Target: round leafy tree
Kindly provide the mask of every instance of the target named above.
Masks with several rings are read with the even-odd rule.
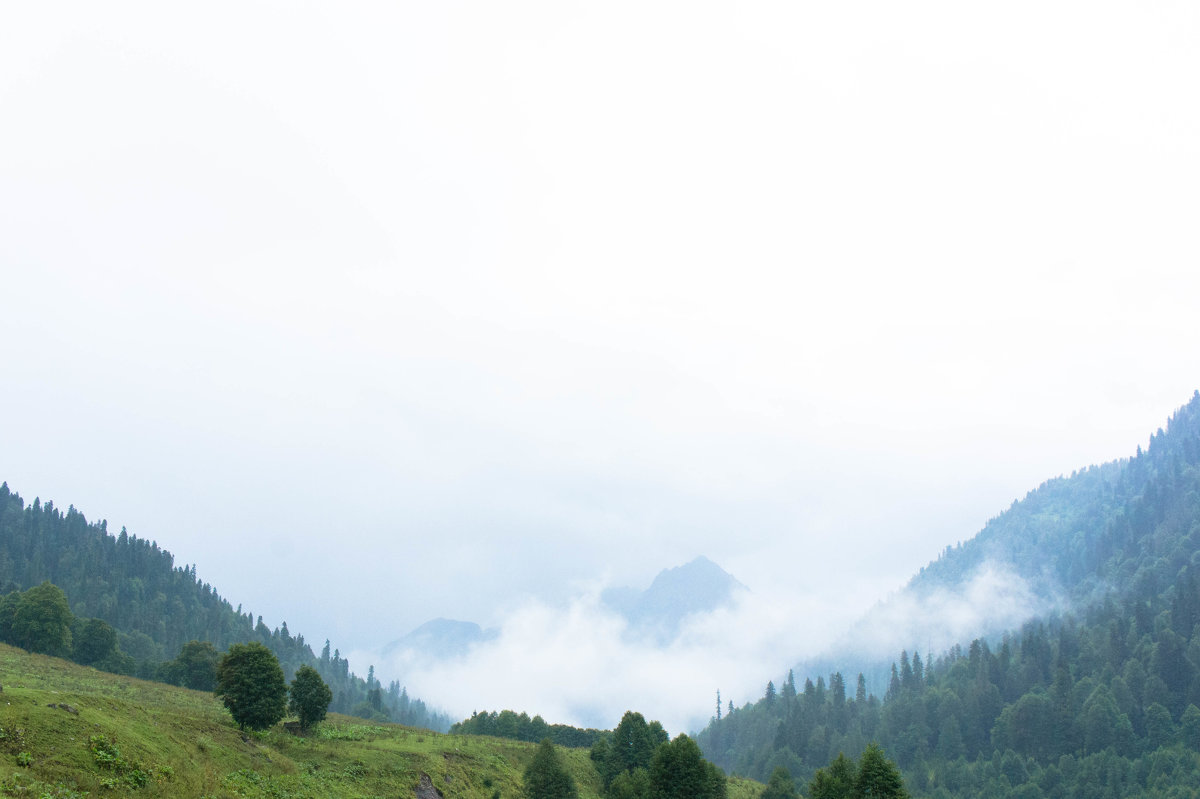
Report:
[[[315,668],[305,664],[297,670],[290,688],[289,710],[298,717],[302,729],[307,729],[325,719],[327,709],[333,698],[332,692]]]
[[[215,694],[220,697],[241,729],[267,729],[285,717],[287,703],[287,687],[283,672],[275,655],[261,643],[233,644],[218,663]]]
[[[59,587],[47,581],[24,592],[17,603],[12,623],[12,636],[16,644],[30,651],[68,658],[72,651],[71,627],[74,619],[65,594]]]
[[[116,630],[103,620],[95,618],[81,620],[77,633],[73,637],[73,655],[76,662],[85,665],[94,665],[109,658],[118,650],[118,639]]]
[[[191,640],[183,645],[175,659],[164,665],[164,674],[168,682],[196,690],[213,691],[216,684],[216,671],[221,655],[213,644],[208,641]]]

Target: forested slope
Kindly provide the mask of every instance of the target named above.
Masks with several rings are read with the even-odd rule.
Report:
[[[174,657],[189,640],[211,641],[220,650],[235,642],[260,641],[276,653],[289,679],[299,665],[314,665],[335,693],[332,710],[444,730],[451,720],[429,710],[422,701],[411,699],[397,682],[386,687],[350,673],[348,662],[326,643],[319,657],[301,635],[292,635],[285,622],[273,630],[221,597],[211,585],[199,579],[194,566],[175,566],[173,555],[152,541],[128,534],[124,527],[116,537],[108,532],[106,521],[90,523],[74,506],[65,511],[35,499],[29,506],[5,484],[0,485],[0,588],[4,594],[49,581],[62,588],[76,617],[102,619],[119,631],[121,650],[135,660],[134,674],[149,678],[157,677],[161,663]]]
[[[1002,558],[1026,578],[1036,578],[1074,598],[1069,612],[1032,620],[1008,634],[963,644],[937,656],[900,653],[883,699],[868,695],[863,681],[839,674],[814,676],[798,688],[791,679],[756,703],[724,714],[697,737],[706,754],[727,770],[763,779],[779,764],[803,780],[841,751],[854,755],[875,739],[899,762],[914,794],[940,796],[1196,796],[1200,789],[1200,395],[1196,396],[1134,457],[1049,482],[991,522],[977,538],[950,551],[913,581],[917,587],[961,579],[986,558]]]
[[[1187,496],[1184,473],[1200,461],[1200,391],[1151,437],[1147,451],[1139,447],[1134,457],[1082,469],[1070,476],[1050,479],[992,520],[973,538],[947,550],[912,579],[908,588],[923,591],[962,584],[986,562],[1000,561],[1045,595],[1065,595],[1077,603],[1102,598],[1117,588],[1125,588],[1149,559],[1164,555],[1163,548],[1188,547],[1194,542],[1187,539],[1195,519],[1195,508]]]

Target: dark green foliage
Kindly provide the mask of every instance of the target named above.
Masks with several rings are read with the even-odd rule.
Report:
[[[101,619],[88,619],[77,626],[73,646],[73,659],[78,663],[85,665],[94,665],[106,661],[111,661],[117,651],[118,640],[116,630]]]
[[[74,618],[64,593],[59,587],[47,581],[24,592],[16,606],[11,629],[12,641],[17,645],[30,651],[63,657],[70,657],[72,642],[71,629]]]
[[[884,756],[883,751],[873,742],[863,752],[850,796],[853,799],[907,799],[908,795],[899,772],[894,764]]]
[[[668,741],[667,733],[657,721],[647,724],[643,714],[628,710],[611,733],[599,739],[593,744],[591,755],[606,789],[623,773],[630,773],[639,768],[644,770],[649,768],[657,748]]]
[[[579,728],[562,724],[547,724],[540,715],[530,717],[526,712],[518,713],[509,709],[498,712],[476,712],[468,719],[456,723],[449,729],[452,734],[486,735],[530,742],[538,742],[547,737],[557,746],[576,748],[590,747],[605,733],[601,730]]]
[[[809,799],[908,799],[909,795],[904,786],[902,778],[894,763],[887,758],[877,744],[871,743],[865,749],[858,765],[841,753],[827,768],[818,769],[809,785]]]
[[[275,655],[261,643],[234,644],[218,663],[216,692],[240,727],[260,730],[271,727],[284,717],[287,704],[287,688],[283,672]]]
[[[696,743],[686,735],[680,735],[673,742],[658,721],[647,722],[641,713],[627,711],[613,731],[602,735],[593,744],[590,755],[602,779],[604,799],[666,799],[670,797],[692,796],[701,799],[724,799],[727,788],[725,775],[715,764],[704,760]]]
[[[577,799],[578,793],[573,779],[563,766],[553,744],[549,739],[545,739],[539,745],[532,760],[526,768],[523,775],[524,795],[527,799]]]
[[[640,712],[627,711],[614,729],[610,739],[609,770],[614,774],[639,768],[649,767],[659,745],[664,742],[665,732],[661,733],[651,729]],[[661,730],[660,724],[656,730]]]
[[[809,785],[809,799],[844,799],[851,795],[857,775],[857,769],[854,763],[843,754],[839,753],[836,759],[826,768],[818,769]]]
[[[175,659],[165,664],[163,668],[163,676],[167,682],[196,690],[213,691],[216,685],[217,666],[221,657],[215,646],[210,642],[193,640],[183,645]]]
[[[622,772],[614,778],[605,793],[606,799],[646,799],[650,794],[650,782],[649,773],[646,768],[639,767],[631,771]]]
[[[15,620],[16,610],[21,598],[21,592],[13,591],[0,598],[0,641],[13,642],[13,624]]]
[[[726,785],[723,773],[713,764],[703,759],[700,749],[689,736],[681,734],[672,741],[659,746],[655,752],[649,768],[650,799],[723,799],[726,795]]]
[[[262,620],[223,599],[212,586],[199,580],[194,566],[174,566],[173,556],[154,542],[122,531],[116,537],[108,533],[106,521],[91,523],[73,507],[61,512],[53,503],[36,500],[28,506],[4,483],[0,483],[0,586],[25,589],[48,580],[64,590],[74,614],[103,620],[117,630],[119,651],[113,658],[95,662],[97,667],[150,679],[171,678],[163,670],[166,653],[179,652],[188,641],[209,641],[219,650],[232,644],[256,641],[272,649],[289,677],[303,664],[315,667],[335,694],[331,709],[340,713],[370,706],[366,681],[350,672],[348,662],[327,645],[318,657],[301,635],[291,635],[285,622],[272,631]],[[381,710],[366,713],[404,724],[442,730],[449,728],[450,719],[429,709],[420,699],[411,698],[397,682],[383,688],[379,683]],[[0,640],[12,642],[11,630],[16,598],[0,596]]]
[[[760,799],[800,799],[795,783],[789,771],[781,766],[774,769]]]
[[[1200,750],[1200,709],[1194,704],[1190,704],[1183,714],[1180,723],[1182,739],[1185,745],[1193,750]]]
[[[291,684],[289,695],[289,711],[298,717],[302,729],[306,730],[325,719],[328,706],[332,700],[332,692],[315,669],[309,666],[300,666]]]

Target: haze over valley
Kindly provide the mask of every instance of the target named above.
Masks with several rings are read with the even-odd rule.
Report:
[[[1000,784],[984,763],[1004,760],[1010,790],[1032,782],[1047,799],[1075,776],[1044,777],[1050,757],[1098,757],[1096,730],[1130,721],[1112,755],[1149,772],[1151,753],[1180,745],[1200,650],[1190,651],[1191,438],[1200,359],[1195,320],[1200,287],[1200,103],[1200,18],[1190,3],[1015,2],[988,8],[932,0],[799,3],[212,3],[186,8],[126,1],[16,4],[0,12],[0,373],[0,585],[15,604],[46,579],[60,587],[78,624],[113,631],[110,671],[181,683],[186,643],[267,645],[288,674],[311,664],[332,687],[332,712],[443,729],[476,711],[539,714],[545,722],[607,731],[630,709],[697,738],[713,764],[765,782],[777,765],[806,781],[844,746],[859,753],[878,735],[907,774],[932,774],[961,755],[969,765],[918,795]],[[1007,738],[1001,712],[1057,690],[1054,745]],[[587,799],[616,777],[574,759]],[[927,729],[897,714],[920,706]]]

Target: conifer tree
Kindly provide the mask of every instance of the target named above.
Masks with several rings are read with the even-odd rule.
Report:
[[[879,746],[873,743],[866,748],[860,759],[858,773],[853,784],[851,799],[908,799],[909,795],[905,788],[900,774],[895,764],[888,760]]]
[[[715,765],[704,760],[697,744],[688,735],[680,734],[673,741],[659,746],[649,767],[650,799],[723,799],[726,795],[726,782],[723,774]]]

